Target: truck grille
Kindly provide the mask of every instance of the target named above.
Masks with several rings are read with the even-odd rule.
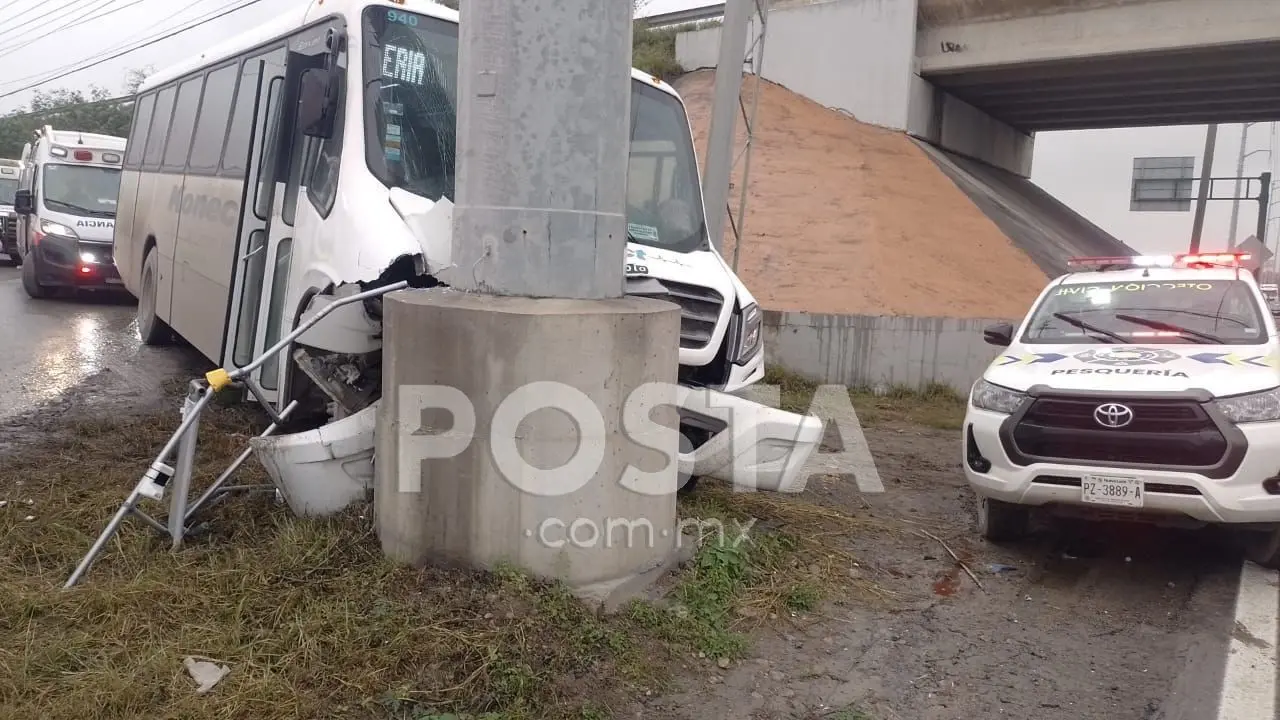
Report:
[[[685,349],[703,349],[711,342],[724,301],[723,296],[715,290],[709,288],[664,280],[658,281],[665,289],[666,293],[648,292],[636,292],[628,294],[666,300],[679,305],[681,310],[680,348]]]
[[[1190,400],[1129,400],[1110,398],[1076,398],[1042,397],[1036,399],[1017,421],[1012,433],[1012,440],[1020,454],[1043,460],[1138,464],[1185,467],[1209,467],[1221,462],[1228,450],[1228,441],[1217,424],[1201,404]],[[1121,428],[1104,427],[1095,420],[1094,411],[1100,404],[1115,402],[1132,409],[1132,422]]]
[[[0,216],[0,244],[12,246],[16,241],[17,227],[16,218],[4,216]]]

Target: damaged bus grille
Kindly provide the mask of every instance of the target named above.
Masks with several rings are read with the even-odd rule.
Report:
[[[664,300],[677,304],[681,309],[680,349],[703,349],[711,342],[724,301],[723,296],[715,290],[709,288],[653,278],[627,278],[627,294]]]

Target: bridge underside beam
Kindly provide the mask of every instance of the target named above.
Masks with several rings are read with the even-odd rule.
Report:
[[[1263,121],[1280,120],[1280,40],[1245,44],[1137,54],[1121,57],[1098,57],[931,73],[926,78],[935,85],[1022,132],[1091,128]]]

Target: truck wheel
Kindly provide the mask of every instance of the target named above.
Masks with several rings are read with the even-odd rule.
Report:
[[[1025,535],[1029,524],[1030,511],[1027,507],[979,496],[977,516],[978,533],[985,539],[994,542],[1015,540]]]
[[[164,345],[171,344],[173,340],[173,331],[157,316],[158,274],[158,253],[152,248],[146,255],[143,266],[142,285],[138,301],[137,320],[140,335],[143,342],[148,345]]]
[[[24,289],[31,298],[36,299],[42,299],[48,297],[49,293],[48,289],[39,283],[36,273],[36,265],[34,259],[28,258],[27,262],[23,263],[22,276],[22,282]]]
[[[1268,530],[1254,531],[1244,531],[1241,538],[1246,557],[1250,561],[1263,567],[1271,569],[1280,569],[1280,527],[1274,527]]]

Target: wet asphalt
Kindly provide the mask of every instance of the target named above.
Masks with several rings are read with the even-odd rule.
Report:
[[[170,379],[196,375],[207,365],[194,351],[183,347],[152,348],[142,345],[135,323],[136,302],[128,295],[61,294],[47,299],[30,299],[22,288],[20,268],[0,267],[0,422],[9,421],[54,405],[80,412],[136,412],[153,408],[163,400],[163,384]]]

